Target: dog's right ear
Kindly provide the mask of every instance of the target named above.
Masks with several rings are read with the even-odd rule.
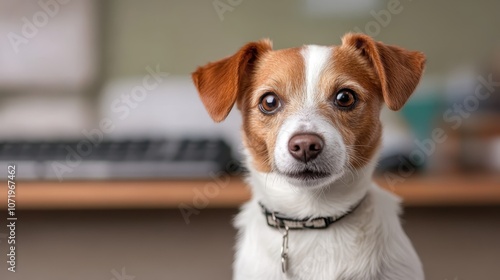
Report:
[[[376,42],[368,36],[361,34],[355,34],[349,33],[342,38],[343,46],[347,46],[357,50],[361,55],[369,61],[374,68],[380,80],[382,92],[382,96],[389,109],[393,110],[397,110],[401,109],[417,86],[422,75],[424,68],[426,59],[424,54],[420,52],[411,51],[395,46],[387,45],[380,42]]]
[[[239,50],[236,54],[221,60],[200,67],[192,74],[192,78],[204,105],[212,119],[216,122],[220,122],[224,120],[231,110],[239,95],[245,86],[246,80],[253,69],[258,58],[264,53],[272,50],[272,44],[270,40],[265,39],[257,42],[248,43]]]

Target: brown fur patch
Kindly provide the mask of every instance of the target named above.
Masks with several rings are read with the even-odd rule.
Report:
[[[379,118],[382,102],[380,91],[380,84],[376,75],[366,61],[360,55],[349,49],[342,46],[335,49],[333,57],[334,64],[326,71],[331,72],[323,77],[333,76],[337,78],[329,81],[326,78],[323,83],[332,85],[333,90],[330,91],[332,95],[331,100],[337,92],[344,88],[348,88],[354,91],[357,96],[357,101],[355,106],[352,110],[344,111],[334,108],[333,113],[331,109],[329,116],[335,126],[341,134],[348,149],[349,161],[350,166],[354,168],[358,168],[363,166],[370,161],[380,144],[381,134],[382,130]]]
[[[259,57],[272,49],[272,43],[265,39],[260,41],[249,43],[244,46],[235,54],[219,61],[213,62],[198,68],[192,75],[193,81],[198,91],[203,104],[214,121],[219,122],[225,119],[231,110],[238,96],[242,94],[247,86],[248,82],[247,76],[254,68],[255,64]]]
[[[418,83],[424,67],[425,57],[420,52],[413,52],[376,42],[364,35],[348,34],[343,39],[343,45],[332,48],[332,55],[321,75],[315,91],[318,95],[314,105],[317,111],[339,131],[348,149],[349,165],[356,169],[368,163],[380,145],[382,129],[379,117],[382,103],[385,102],[389,108],[397,110],[402,107]],[[272,51],[270,42],[265,40],[246,45],[233,56],[199,68],[193,75],[193,79],[210,114],[215,121],[222,121],[227,115],[235,101],[243,116],[243,140],[253,159],[253,167],[262,172],[272,171],[277,136],[284,121],[303,107],[306,93],[305,64],[300,48]],[[282,105],[279,111],[271,115],[263,114],[258,107],[261,96],[267,92],[273,92],[281,99]],[[348,88],[356,92],[357,102],[352,110],[341,110],[334,105],[334,97],[342,88]]]
[[[304,63],[298,47],[293,49],[280,50],[267,53],[259,62],[252,76],[251,84],[244,96],[238,100],[239,107],[243,116],[243,140],[245,145],[252,155],[254,167],[258,170],[264,172],[270,172],[273,165],[273,154],[279,129],[286,118],[296,110],[292,101],[297,99],[303,91],[304,71]],[[258,107],[261,96],[268,91],[274,92],[281,99],[282,105],[281,109],[276,113],[272,115],[266,115],[261,112]]]
[[[336,47],[333,52],[332,59],[325,68],[319,80],[317,93],[322,94],[315,105],[323,116],[340,132],[348,149],[349,163],[353,168],[358,168],[364,165],[372,158],[380,143],[381,127],[379,116],[382,101],[380,91],[380,84],[369,63],[353,50],[346,48]],[[304,59],[300,53],[301,49],[288,49],[267,53],[259,62],[252,77],[251,85],[243,98],[239,100],[240,108],[243,115],[243,139],[254,160],[253,164],[256,169],[263,172],[268,172],[272,170],[276,140],[281,127],[287,117],[295,113],[302,108],[305,97],[305,72]],[[333,98],[337,92],[345,87],[355,90],[359,99],[355,109],[347,112],[340,110],[333,105]],[[258,108],[260,97],[267,91],[273,91],[282,99],[282,109],[274,115],[264,115]],[[357,83],[363,90],[353,87]]]

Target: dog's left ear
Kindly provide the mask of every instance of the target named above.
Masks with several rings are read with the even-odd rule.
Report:
[[[413,51],[409,51],[399,47],[387,45],[380,42],[375,42],[371,37],[361,34],[346,34],[342,39],[342,46],[345,46],[354,48],[371,63],[378,75],[381,84],[382,96],[389,109],[394,110],[398,110],[402,108],[418,84],[423,72],[426,59],[424,53]]]
[[[193,81],[199,93],[201,99],[211,118],[216,122],[221,122],[227,117],[237,99],[238,95],[242,92],[247,85],[255,66],[257,59],[265,52],[272,50],[272,42],[266,38],[257,42],[252,42],[245,45],[234,55],[198,68],[192,75]]]

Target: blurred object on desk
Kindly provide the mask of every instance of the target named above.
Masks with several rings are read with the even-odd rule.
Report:
[[[100,1],[92,0],[68,1],[18,1],[0,0],[0,128],[0,139],[16,140],[20,139],[33,140],[37,139],[56,140],[81,137],[80,131],[94,123],[93,97],[100,92],[99,87],[103,76],[101,28]]]
[[[0,62],[0,89],[5,89],[17,91],[22,89],[37,91],[41,88],[56,90],[66,90],[70,91],[81,90],[92,85],[96,81],[99,64],[98,55],[98,26],[97,1],[92,0],[68,1],[16,1],[0,0]]]
[[[235,108],[223,123],[214,123],[207,113],[189,76],[177,76],[164,74],[155,85],[146,89],[143,85],[145,77],[136,77],[111,81],[106,84],[99,100],[99,120],[109,120],[112,124],[112,129],[105,134],[105,138],[119,139],[136,138],[138,134],[143,138],[169,138],[173,135],[191,139],[204,138],[220,138],[227,142],[236,152],[234,156],[238,158],[242,146],[240,129],[241,123],[240,115]],[[137,91],[141,87],[147,92],[145,96],[138,96]],[[168,69],[156,68],[161,72],[168,72]],[[148,73],[145,69],[146,77]]]
[[[438,158],[441,163],[439,172],[469,172],[480,173],[500,171],[500,61],[500,52],[490,58],[485,66],[477,70],[471,69],[458,71],[450,75],[446,92],[446,109],[443,113],[443,118],[440,125],[446,128],[447,142],[438,152]]]
[[[436,147],[429,143],[436,125],[436,119],[442,109],[442,96],[440,93],[440,78],[427,76],[421,82],[411,97],[400,112],[395,112],[385,108],[382,110],[381,119],[383,127],[383,140],[379,163],[376,172],[380,175],[386,172],[401,173],[404,168],[404,174],[413,175],[432,167],[434,158],[433,155]]]
[[[217,177],[223,172],[227,174],[236,173],[240,168],[238,163],[232,159],[230,147],[222,140],[214,139],[144,140],[123,140],[115,141],[92,139],[83,139],[79,141],[49,142],[0,142],[0,167],[12,163],[17,164],[18,180],[62,180],[122,179],[204,179]],[[0,176],[6,177],[7,168],[1,168]]]
[[[423,170],[427,173],[440,174],[453,174],[466,172],[475,173],[488,173],[500,171],[500,58],[489,59],[489,65],[482,70],[477,70],[470,66],[459,67],[451,73],[443,87],[442,78],[432,78],[427,76],[421,83],[402,111],[403,120],[396,112],[387,112],[382,116],[383,122],[386,126],[384,132],[384,146],[382,150],[378,173],[390,172],[410,174]]]

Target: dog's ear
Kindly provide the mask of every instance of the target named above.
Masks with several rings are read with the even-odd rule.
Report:
[[[384,101],[391,110],[398,110],[402,108],[418,84],[423,72],[426,59],[424,54],[420,52],[406,50],[399,47],[387,45],[380,42],[376,42],[368,36],[361,34],[346,34],[342,39],[342,46],[345,46],[354,48],[371,63],[377,73],[381,84],[382,96]]]
[[[272,44],[270,40],[266,39],[256,42],[252,42],[245,45],[235,54],[219,61],[213,62],[199,68],[192,74],[192,78],[204,105],[212,119],[216,122],[220,122],[224,120],[231,110],[239,95],[247,84],[257,60],[263,53],[272,50]]]

